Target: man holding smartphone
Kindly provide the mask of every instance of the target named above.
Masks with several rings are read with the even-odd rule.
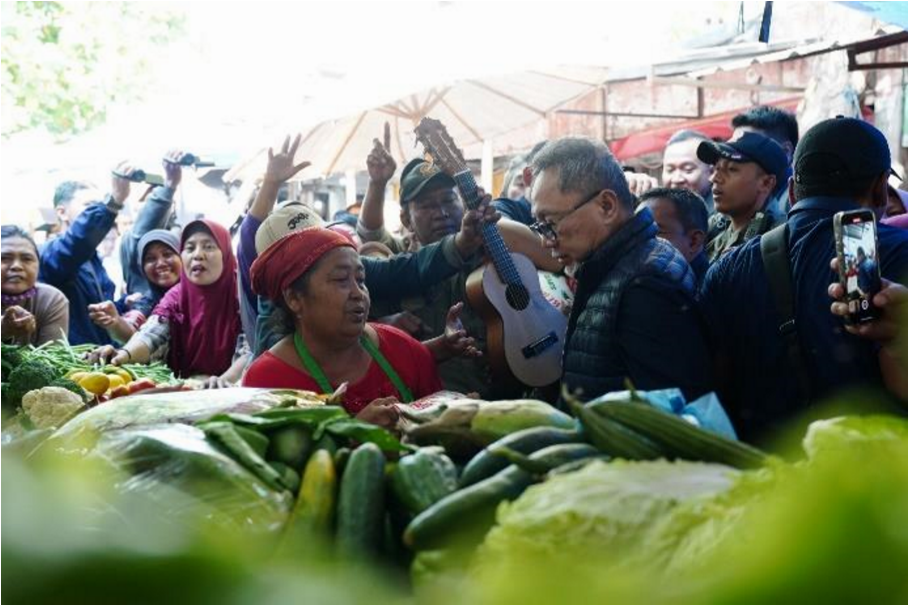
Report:
[[[759,237],[726,254],[710,268],[699,293],[716,357],[718,392],[743,440],[764,441],[774,429],[801,415],[811,405],[852,387],[882,387],[887,384],[881,371],[878,345],[845,328],[842,319],[830,313],[827,289],[841,278],[828,264],[836,254],[833,221],[835,213],[869,209],[878,218],[887,204],[887,180],[891,172],[891,157],[885,137],[869,123],[845,117],[822,121],[805,134],[796,148],[794,174],[788,186],[793,206],[788,216],[787,259],[792,285],[793,323],[784,325],[763,259]],[[879,225],[876,262],[883,277],[900,285],[908,281],[908,232]],[[787,349],[785,329],[795,329],[800,351],[799,360],[793,360]]]

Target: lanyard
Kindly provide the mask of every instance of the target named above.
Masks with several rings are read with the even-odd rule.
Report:
[[[410,403],[414,400],[411,392],[397,373],[372,341],[364,334],[360,340],[361,344],[390,380],[397,390],[403,403]],[[316,361],[311,355],[299,333],[295,331],[294,338],[294,343],[297,353],[310,375],[316,382],[321,390],[326,394],[332,393],[334,390],[326,376]]]

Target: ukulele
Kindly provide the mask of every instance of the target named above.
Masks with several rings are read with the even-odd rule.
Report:
[[[542,387],[560,380],[562,375],[561,363],[567,324],[566,316],[546,300],[540,287],[537,267],[525,256],[509,251],[496,224],[483,224],[482,233],[489,262],[472,273],[466,281],[466,298],[486,324],[488,356],[493,375],[500,379],[514,378],[530,387]],[[440,121],[423,117],[416,129],[416,136],[441,170],[453,178],[469,209],[476,209],[481,201],[477,184],[461,153]]]

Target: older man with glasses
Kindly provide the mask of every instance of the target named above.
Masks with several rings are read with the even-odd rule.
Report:
[[[564,138],[548,144],[534,157],[532,191],[533,212],[536,221],[532,227],[556,259],[575,274],[578,284],[566,339],[562,383],[571,391],[581,390],[585,400],[625,387],[627,379],[639,389],[681,388],[688,397],[698,396],[711,389],[709,358],[704,333],[695,302],[695,275],[681,254],[667,242],[656,237],[658,230],[650,210],[644,207],[635,215],[633,198],[620,165],[602,142],[581,138]]]

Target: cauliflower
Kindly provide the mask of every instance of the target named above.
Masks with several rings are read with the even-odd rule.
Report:
[[[30,391],[22,398],[22,409],[36,428],[56,428],[60,427],[84,407],[84,403],[80,397],[71,391],[61,387],[46,387]]]

